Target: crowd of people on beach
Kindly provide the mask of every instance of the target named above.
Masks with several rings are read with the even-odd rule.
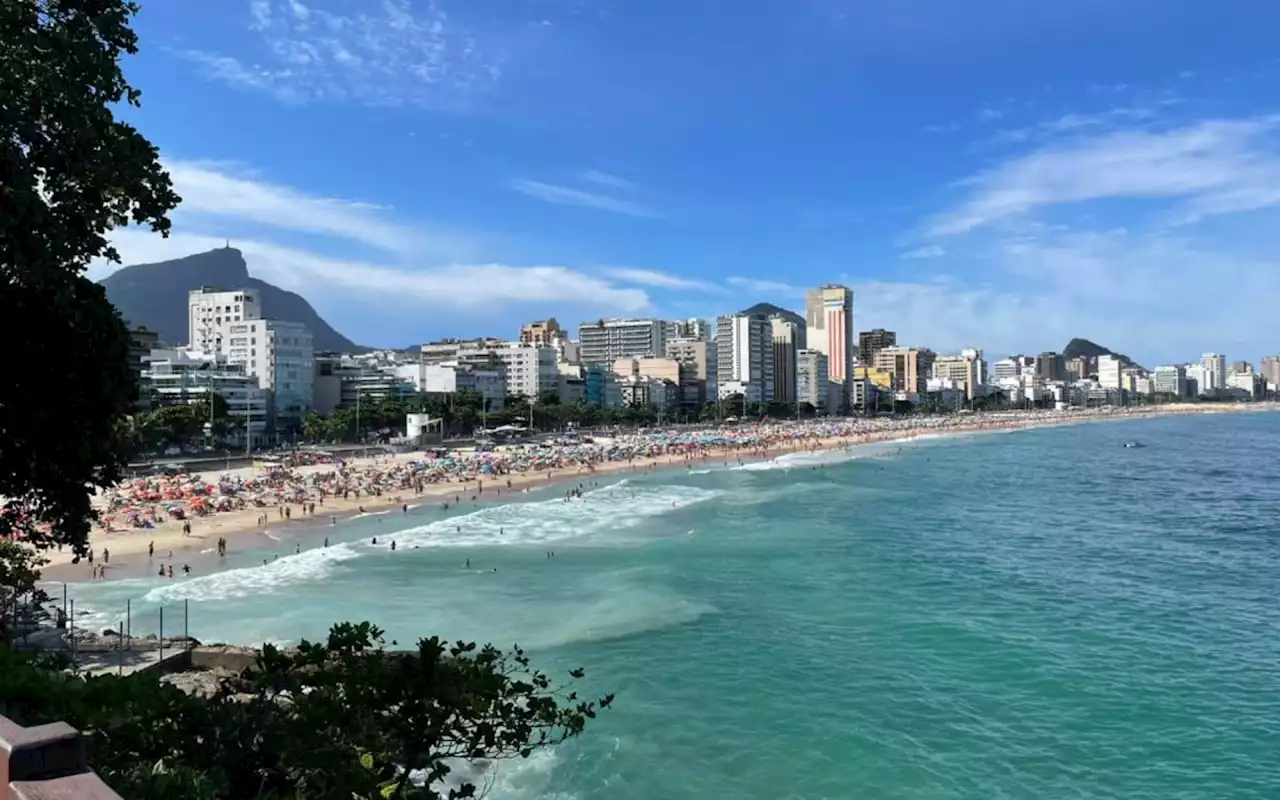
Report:
[[[502,446],[488,451],[472,449],[447,450],[406,461],[387,456],[361,465],[341,460],[304,469],[280,464],[249,477],[225,474],[211,481],[199,475],[154,476],[129,480],[107,494],[101,523],[106,530],[148,528],[169,520],[184,520],[184,533],[190,534],[190,518],[252,508],[262,509],[258,524],[265,525],[273,513],[286,520],[292,518],[294,507],[309,517],[330,498],[393,498],[400,504],[405,495],[419,495],[432,485],[475,486],[481,494],[487,482],[500,496],[504,479],[509,490],[512,476],[538,474],[552,477],[593,472],[599,465],[611,463],[693,462],[720,457],[760,457],[782,452],[923,435],[951,429],[984,430],[1066,422],[1082,416],[1133,414],[1121,408],[1102,411],[1030,411],[928,416],[822,419],[799,421],[772,421],[690,429],[650,429],[577,439]]]

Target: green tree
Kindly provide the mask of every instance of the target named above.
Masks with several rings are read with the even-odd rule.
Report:
[[[408,653],[386,653],[382,632],[368,623],[335,625],[324,643],[304,643],[293,653],[265,646],[254,673],[225,681],[211,699],[193,697],[147,676],[81,678],[34,664],[30,657],[0,648],[0,712],[25,725],[61,718],[86,733],[91,766],[117,791],[126,797],[251,798],[334,797],[473,798],[476,787],[465,783],[443,790],[440,782],[450,774],[451,762],[521,758],[580,734],[599,710],[612,704],[612,695],[591,702],[533,669],[519,648],[505,654],[493,648],[424,638]],[[583,678],[582,670],[572,670],[569,678]],[[416,774],[426,785],[415,785]]]
[[[10,500],[0,515],[0,534],[15,532],[43,547],[60,540],[84,551],[92,515],[85,486],[106,486],[120,478],[127,457],[117,420],[129,411],[137,395],[136,379],[128,366],[129,334],[102,289],[82,274],[92,260],[120,261],[106,237],[112,228],[128,224],[146,225],[164,235],[170,228],[167,214],[179,201],[153,147],[137,130],[115,118],[113,110],[123,104],[138,106],[139,93],[124,80],[118,59],[136,51],[136,36],[127,25],[137,6],[120,0],[88,3],[71,0],[5,0],[0,3],[0,271],[0,298],[6,342],[23,355],[24,365],[0,382],[0,494]],[[48,391],[51,386],[74,387],[67,391]]]

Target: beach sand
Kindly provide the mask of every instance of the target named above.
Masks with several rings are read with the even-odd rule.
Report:
[[[148,549],[154,547],[156,563],[177,565],[202,559],[214,551],[218,537],[226,538],[229,553],[277,547],[280,535],[319,534],[331,525],[331,520],[431,503],[469,506],[512,499],[527,490],[573,482],[589,475],[592,479],[709,463],[770,459],[793,452],[832,450],[851,446],[909,440],[924,435],[960,435],[987,431],[1051,427],[1085,422],[1128,419],[1186,413],[1275,410],[1276,404],[1205,405],[1175,405],[1146,408],[1122,413],[1025,413],[982,414],[944,426],[924,424],[924,417],[918,426],[886,428],[856,435],[806,439],[770,447],[744,448],[709,448],[696,456],[671,455],[601,463],[588,467],[512,473],[483,480],[483,491],[477,481],[426,484],[420,493],[409,489],[376,496],[365,494],[347,499],[332,495],[316,503],[315,515],[305,514],[300,503],[289,504],[291,516],[284,519],[279,508],[254,507],[190,519],[191,534],[183,534],[183,520],[168,520],[149,528],[93,532],[90,542],[98,556],[94,566],[102,565],[102,551],[111,551],[105,579],[135,577],[151,567]],[[44,581],[75,582],[93,579],[93,567],[83,560],[74,564],[69,549],[44,554],[50,563],[43,568]],[[387,468],[422,457],[420,453],[349,460],[348,469]],[[334,470],[332,463],[294,468],[298,474]],[[253,467],[224,474],[253,477]],[[266,514],[266,525],[259,521]]]

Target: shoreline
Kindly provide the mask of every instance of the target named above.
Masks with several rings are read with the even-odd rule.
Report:
[[[1121,411],[1032,412],[990,412],[959,418],[952,416],[865,423],[872,430],[853,430],[843,435],[795,438],[772,445],[753,447],[718,446],[704,448],[695,453],[670,453],[577,466],[525,471],[476,480],[430,483],[391,494],[323,498],[316,503],[315,513],[284,516],[286,506],[299,513],[304,504],[296,502],[270,508],[252,507],[191,519],[191,535],[182,534],[182,520],[168,520],[154,527],[92,533],[90,547],[112,551],[105,578],[93,578],[90,564],[72,564],[70,552],[45,552],[50,562],[42,568],[42,583],[74,583],[130,579],[147,575],[156,562],[176,567],[181,563],[213,561],[217,538],[225,538],[229,555],[265,551],[282,543],[280,533],[292,537],[318,537],[322,530],[364,515],[387,514],[404,505],[410,509],[434,502],[471,510],[491,502],[509,501],[512,494],[522,497],[533,491],[565,485],[584,478],[618,477],[716,462],[757,462],[799,452],[828,452],[865,445],[908,441],[925,436],[948,436],[1001,431],[1038,429],[1091,422],[1158,418],[1178,414],[1280,411],[1280,404],[1241,404],[1226,406],[1163,406]],[[351,464],[354,469],[407,463],[413,457],[367,458]],[[302,468],[298,472],[336,472],[335,463]],[[148,545],[154,543],[156,558],[148,557]],[[802,430],[807,423],[791,423]]]

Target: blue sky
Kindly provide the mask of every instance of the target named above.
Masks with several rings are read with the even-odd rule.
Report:
[[[992,356],[1059,348],[1078,334],[1150,363],[1194,358],[1208,349],[1251,360],[1280,350],[1272,313],[1280,293],[1280,56],[1274,45],[1280,5],[1169,0],[863,0],[720,2],[538,0],[222,0],[214,3],[148,3],[136,21],[143,51],[125,65],[144,102],[130,118],[159,146],[183,199],[170,240],[131,229],[114,237],[127,265],[182,255],[231,242],[245,251],[251,273],[304,294],[334,326],[362,344],[399,347],[445,335],[513,335],[523,321],[554,315],[566,326],[607,315],[711,316],[764,300],[801,308],[805,287],[838,280],[855,288],[855,326],[894,328],[902,342],[946,351],[981,346]]]

